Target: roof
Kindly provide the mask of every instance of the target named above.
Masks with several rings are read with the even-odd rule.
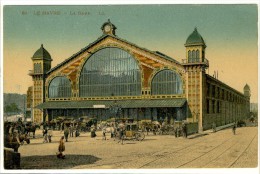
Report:
[[[95,106],[105,105],[105,108],[108,108],[114,105],[115,105],[114,100],[88,100],[84,101],[51,101],[42,103],[35,107],[35,108],[40,109],[65,109],[84,108],[98,108]],[[182,107],[186,101],[186,99],[184,98],[175,98],[173,99],[151,99],[131,100],[117,100],[116,104],[120,106],[122,108],[140,108],[140,105],[142,108],[157,107]]]
[[[250,88],[248,84],[247,83],[244,87],[244,90],[250,90]]]
[[[41,46],[34,54],[32,58],[32,60],[37,60],[38,59],[43,60],[41,59],[47,60],[51,60],[52,61],[51,55],[49,53],[43,46],[43,44],[41,44]]]
[[[213,77],[208,74],[206,74],[206,77],[211,79],[212,80],[213,80],[221,84],[222,85],[223,85],[228,88],[234,91],[243,96],[245,95],[241,92],[235,89],[221,81]]]
[[[200,34],[198,32],[196,27],[194,30],[189,36],[186,41],[185,46],[192,45],[205,45],[206,47],[204,40]]]
[[[180,65],[182,65],[179,62],[172,58],[168,56],[157,51],[152,51],[142,47],[137,46],[137,45],[130,42],[126,40],[122,39],[117,36],[109,35],[105,34],[103,35],[93,42],[91,43],[87,46],[81,49],[81,50],[74,54],[70,57],[54,67],[47,72],[47,74],[49,74],[63,65],[67,63],[75,58],[82,53],[88,50],[88,49],[102,40],[108,37],[111,37],[118,40],[128,44],[130,45],[138,48],[148,52],[152,54],[160,57],[164,59]]]

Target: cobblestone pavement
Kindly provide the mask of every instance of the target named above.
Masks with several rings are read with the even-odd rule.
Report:
[[[236,135],[233,135],[231,129],[222,130],[215,133],[207,131],[202,134],[191,135],[187,139],[180,137],[179,139],[169,135],[149,135],[141,142],[137,141],[127,140],[123,145],[112,139],[102,140],[101,132],[97,132],[97,138],[90,138],[90,133],[81,133],[80,137],[69,137],[69,142],[65,143],[66,151],[65,149],[66,159],[57,159],[55,153],[57,152],[59,139],[64,134],[59,131],[53,131],[52,143],[43,143],[41,130],[37,130],[35,139],[31,139],[31,144],[25,144],[18,149],[21,154],[21,168],[24,169],[125,169],[129,168],[134,169],[161,168],[255,168],[258,164],[257,158],[258,150],[258,127],[244,127],[242,128],[237,128]]]

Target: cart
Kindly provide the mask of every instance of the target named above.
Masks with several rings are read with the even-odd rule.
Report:
[[[132,140],[136,140],[141,141],[145,138],[145,134],[140,130],[139,132],[138,127],[139,126],[135,123],[126,123],[125,126],[125,130],[124,134],[122,138],[124,140],[128,140],[128,139]]]

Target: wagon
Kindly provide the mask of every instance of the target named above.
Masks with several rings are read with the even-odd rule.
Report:
[[[141,141],[145,138],[145,134],[142,132],[138,130],[138,125],[135,123],[126,123],[125,126],[125,132],[123,136],[123,138],[124,140],[129,139]]]

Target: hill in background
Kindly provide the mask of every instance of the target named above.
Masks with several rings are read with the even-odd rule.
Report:
[[[22,112],[23,113],[26,108],[27,95],[25,94],[9,93],[4,93],[4,98],[3,96],[4,104],[3,102],[4,107],[13,104],[11,103],[15,103]]]

